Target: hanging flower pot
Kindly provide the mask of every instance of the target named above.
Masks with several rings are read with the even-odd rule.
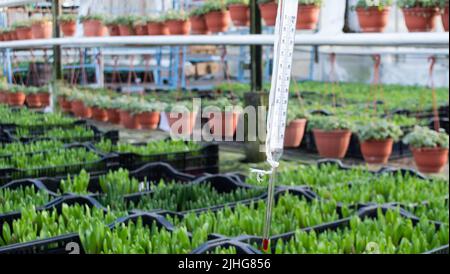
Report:
[[[58,103],[62,111],[68,113],[69,111],[70,113],[72,108],[71,104],[71,101],[67,100],[68,99],[64,96],[58,96]]]
[[[190,31],[191,25],[189,20],[183,21],[185,20],[169,20],[165,22],[165,24],[169,31],[170,35],[189,35]]]
[[[205,15],[206,24],[209,31],[213,33],[225,32],[228,30],[230,22],[230,14],[228,10],[222,10],[218,11],[214,11],[210,12]]]
[[[229,4],[228,7],[230,14],[231,19],[233,23],[236,27],[247,26],[250,24],[250,9],[248,5],[246,4],[242,4],[236,3],[238,4]]]
[[[120,112],[116,109],[107,109],[108,122],[115,124],[119,124],[120,122]]]
[[[143,112],[136,115],[139,124],[141,129],[148,129],[153,130],[157,128],[159,124],[160,118],[160,112],[153,111],[149,111],[147,112]]]
[[[235,134],[240,114],[235,112],[220,112],[218,113],[211,113],[208,123],[211,130],[211,134],[216,138],[225,137],[232,138]]]
[[[278,5],[275,1],[271,1],[264,3],[260,3],[259,6],[261,13],[261,15],[264,20],[266,26],[275,26],[276,22],[277,13]]]
[[[97,121],[101,122],[105,122],[108,121],[108,114],[106,110],[102,108],[98,107],[92,107],[92,118]]]
[[[307,120],[305,119],[297,119],[290,122],[286,129],[284,142],[284,146],[287,148],[295,148],[299,147],[303,139]]]
[[[195,129],[196,118],[197,114],[195,112],[183,113],[176,112],[172,113],[166,113],[168,119],[169,125],[171,128],[171,132],[176,135],[184,135],[184,136],[192,134],[194,127]],[[174,126],[179,125],[176,127]]]
[[[64,14],[66,15],[61,15],[59,18],[60,27],[65,37],[72,37],[75,35],[76,31],[76,27],[77,15],[73,14]]]
[[[83,25],[84,35],[86,37],[101,37],[106,35],[107,28],[105,26],[103,22],[103,16],[99,15],[87,15],[89,16],[85,16],[80,19]]]
[[[316,5],[307,5],[299,4],[298,11],[298,15],[296,27],[299,30],[312,30],[317,28],[317,24],[319,20],[320,10],[320,6]]]
[[[208,33],[208,29],[206,24],[206,20],[204,16],[202,15],[200,16],[191,16],[190,18],[191,26],[191,30],[192,34],[206,34]]]
[[[447,33],[449,30],[449,7],[447,4],[444,8],[444,11],[442,15],[442,20],[444,28],[444,29]]]
[[[53,23],[48,18],[44,18],[42,19],[34,20],[32,24],[32,31],[34,39],[48,39],[52,38],[52,31]]]
[[[26,96],[25,92],[23,92],[24,87],[13,87],[8,94],[7,98],[9,106],[23,106],[25,102],[26,98]]]
[[[363,32],[383,32],[388,24],[389,20],[390,11],[390,7],[386,7],[382,9],[378,7],[370,7],[366,8],[360,7],[356,9],[360,27]]]
[[[140,129],[140,125],[138,120],[135,115],[131,114],[129,111],[125,110],[121,110],[120,113],[120,124],[126,128],[129,129]]]
[[[32,28],[29,26],[25,26],[21,27],[17,27],[16,30],[17,35],[19,40],[28,40],[33,39],[33,35]]]
[[[417,7],[412,8],[404,8],[403,11],[406,25],[410,33],[411,32],[430,32],[436,29],[437,16],[439,15],[439,9],[435,7],[427,8]]]

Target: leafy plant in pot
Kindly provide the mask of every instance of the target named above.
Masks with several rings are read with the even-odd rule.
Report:
[[[440,0],[441,14],[444,29],[447,33],[449,30],[449,0]]]
[[[403,132],[399,126],[386,120],[377,120],[368,123],[364,125],[358,126],[356,130],[361,144],[361,150],[364,158],[367,163],[374,164],[385,164],[387,163],[392,152],[393,145],[394,141],[398,141],[403,134]]]
[[[136,18],[137,17],[129,15],[127,16],[119,16],[115,21],[118,27],[120,36],[131,36],[135,35],[133,24]]]
[[[136,104],[134,98],[123,97],[116,99],[116,104],[121,107],[119,112],[120,118],[120,124],[124,127],[128,129],[140,129],[140,125],[136,115],[132,112],[134,112],[135,104]]]
[[[167,27],[163,22],[164,22],[164,19],[160,17],[149,17],[147,20],[147,29],[148,35],[170,35],[169,29]]]
[[[352,124],[343,117],[333,116],[329,116],[325,117],[321,116],[314,116],[309,119],[308,126],[313,132],[316,145],[321,157],[332,158],[336,158],[340,159],[344,158],[348,150],[352,133]]]
[[[8,100],[8,104],[11,106],[23,106],[25,102],[26,98],[26,92],[25,94],[26,87],[24,86],[14,86],[9,89],[9,90],[7,98]]]
[[[133,114],[136,115],[136,118],[139,124],[141,129],[149,129],[153,130],[157,128],[159,124],[160,120],[160,111],[161,109],[159,105],[158,107],[158,103],[153,102],[139,101],[140,102],[136,102],[133,106]]]
[[[31,21],[27,20],[25,21],[16,22],[14,25],[14,27],[16,31],[17,36],[19,40],[26,40],[33,39],[33,32],[31,27],[32,25]]]
[[[173,134],[180,135],[190,135],[195,127],[196,122],[197,112],[192,109],[192,102],[185,102],[181,101],[170,104],[166,107],[166,113],[168,120],[170,126]]]
[[[85,105],[84,101],[89,101],[89,95],[86,95],[80,92],[74,92],[68,97],[71,102],[71,110],[73,114],[77,117],[82,118],[91,118],[92,116],[92,108]]]
[[[299,0],[298,15],[297,21],[296,28],[300,30],[312,30],[317,28],[317,24],[319,20],[320,11],[323,0]]]
[[[169,31],[170,35],[189,35],[191,27],[191,23],[190,23],[188,14],[186,14],[183,10],[177,11],[172,10],[168,12],[167,12],[165,16],[165,24],[167,27]]]
[[[263,18],[266,25],[267,26],[275,26],[276,22],[277,12],[278,8],[278,4],[277,1],[271,0],[258,0],[258,4],[260,9],[262,18]]]
[[[107,113],[108,117],[108,122],[115,124],[119,124],[120,122],[120,112],[121,102],[116,99],[112,99],[109,103],[111,103],[106,108]]]
[[[65,37],[72,37],[75,35],[76,31],[76,27],[77,15],[73,14],[65,14],[63,15],[62,15],[58,18],[60,25],[61,30],[63,33]]]
[[[120,36],[120,33],[119,28],[116,22],[116,19],[112,19],[110,20],[106,20],[105,23],[109,36],[113,37],[118,36]]]
[[[284,143],[285,148],[296,148],[300,146],[304,136],[307,120],[309,116],[304,110],[302,110],[300,106],[294,104],[295,108],[291,107],[288,111],[288,125],[286,128]]]
[[[25,88],[24,90],[26,94],[26,103],[29,108],[40,108],[42,105],[41,99],[38,93],[39,93],[39,88],[37,87],[28,87],[30,88]]]
[[[211,134],[216,138],[221,137],[233,137],[236,131],[240,115],[240,113],[233,111],[229,111],[229,107],[233,107],[237,104],[226,98],[222,98],[216,100],[208,101],[204,101],[204,108],[203,112],[209,114],[209,119],[208,123],[211,130]]]
[[[140,36],[144,36],[148,35],[147,24],[147,19],[144,17],[137,17],[133,23],[134,31],[136,35]]]
[[[208,28],[207,28],[205,16],[206,10],[206,9],[202,6],[191,10],[189,16],[191,24],[191,33],[194,34],[208,34]]]
[[[71,101],[67,98],[71,95],[72,91],[71,89],[61,84],[58,84],[57,87],[57,98],[58,104],[62,111],[63,112],[67,112],[65,113],[71,112]]]
[[[244,26],[248,26],[250,22],[250,15],[249,0],[228,0],[227,4],[230,14],[231,19],[233,23],[236,27]]]
[[[103,15],[97,14],[90,14],[92,15],[87,15],[80,18],[80,20],[83,25],[84,32],[84,36],[89,37],[101,37],[106,35],[107,30],[104,24],[104,19]]]
[[[109,98],[110,97],[98,95],[100,96],[95,96],[91,98],[85,102],[86,105],[92,107],[92,119],[93,119],[100,122],[104,122],[108,121],[108,113],[106,109],[109,105],[110,104],[109,99]]]
[[[405,144],[409,145],[413,153],[414,158],[419,170],[424,173],[440,173],[447,162],[448,158],[449,141],[449,137],[444,130],[440,130],[439,132],[423,127],[416,126],[413,131],[406,136],[403,140]]]
[[[359,0],[356,5],[356,11],[358,18],[360,27],[363,32],[383,32],[388,24],[389,20],[390,10],[392,4],[392,0],[378,0],[380,1],[372,0]]]
[[[2,82],[0,82],[0,104],[7,104],[8,102],[8,95],[7,97],[8,91],[9,89],[7,84]]]
[[[228,30],[230,22],[230,14],[228,10],[226,5],[225,0],[219,0],[221,1],[213,0],[209,0],[204,4],[206,24],[209,31],[213,33],[224,32]]]
[[[37,18],[32,19],[32,28],[33,38],[36,39],[48,39],[52,38],[52,31],[53,33],[52,26],[53,28],[52,18],[48,16]]]
[[[439,0],[399,0],[397,3],[400,8],[402,8],[405,19],[405,22],[409,32],[427,32],[434,31],[436,28],[437,17],[439,14]]]

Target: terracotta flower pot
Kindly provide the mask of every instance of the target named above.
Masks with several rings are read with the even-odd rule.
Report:
[[[18,40],[17,33],[14,31],[10,33],[11,41],[14,41]]]
[[[39,108],[43,105],[42,104],[40,100],[40,96],[37,94],[30,94],[26,96],[26,102],[28,107],[31,108]]]
[[[258,4],[261,12],[262,19],[263,18],[266,25],[267,26],[275,26],[276,22],[277,13],[278,5],[276,2],[270,2],[266,3]]]
[[[362,32],[383,32],[388,24],[389,21],[390,9],[391,8],[387,7],[380,11],[377,7],[372,7],[370,8],[358,8],[356,10]]]
[[[110,36],[120,36],[119,27],[116,25],[108,25],[107,27],[109,35]]]
[[[30,27],[25,27],[21,28],[17,28],[16,31],[17,35],[19,40],[26,40],[33,39],[33,35],[32,28]]]
[[[195,127],[195,121],[197,113],[191,112],[189,113],[166,113],[171,131],[173,134],[180,135],[190,135]],[[174,128],[171,127],[175,125],[175,122],[178,127]]]
[[[115,124],[119,124],[120,122],[120,112],[116,109],[107,109],[108,121],[109,122]]]
[[[16,92],[18,93],[8,93],[7,100],[8,98],[8,104],[11,106],[23,106],[25,102],[26,98],[26,97],[25,93],[21,92]]]
[[[233,4],[229,5],[229,10],[231,19],[234,25],[238,27],[241,26],[248,26],[250,22],[250,10],[248,5],[240,4]]]
[[[391,157],[393,146],[393,139],[389,139],[387,140],[369,140],[361,143],[361,150],[364,158],[367,163],[372,164],[386,164],[389,160],[390,155]]]
[[[211,134],[215,137],[233,137],[235,134],[240,114],[235,112],[231,113],[227,113],[223,112],[224,113],[212,113],[208,122],[209,126],[211,129]]]
[[[430,32],[436,29],[436,20],[439,13],[439,8],[404,8],[403,11],[406,25],[410,33],[411,32]]]
[[[72,106],[71,107],[71,102],[68,100],[63,96],[59,96],[58,99],[58,103],[62,111],[68,113],[66,112],[71,112]]]
[[[446,6],[444,10],[444,13],[442,15],[442,20],[445,31],[448,32],[449,30],[449,6]]]
[[[444,167],[448,160],[448,153],[449,153],[448,149],[438,148],[423,148],[419,149],[411,148],[417,166],[420,172],[427,173],[438,173],[442,171]]]
[[[120,36],[131,36],[135,35],[134,30],[131,26],[127,25],[118,25],[118,29],[119,29]]]
[[[0,104],[7,104],[8,102],[8,97],[6,92],[2,91],[0,91]]]
[[[185,21],[179,20],[169,20],[165,22],[165,24],[169,31],[170,35],[189,35],[191,27],[191,24],[189,20]]]
[[[298,10],[298,16],[297,21],[296,28],[300,30],[312,30],[317,28],[317,24],[319,20],[320,10],[320,6],[312,5],[299,5]]]
[[[149,129],[153,130],[157,128],[159,124],[160,118],[160,112],[144,112],[137,115],[137,119],[140,125],[140,128],[143,129]]]
[[[206,24],[206,20],[204,16],[192,16],[191,18],[190,16],[191,28],[191,33],[194,34],[206,34],[208,33],[208,29]]]
[[[147,26],[148,25],[137,25],[134,27],[134,31],[136,35],[140,36],[144,36],[148,35]]]
[[[92,118],[97,121],[104,122],[108,121],[108,114],[106,110],[101,108],[95,107],[93,107],[92,110]]]
[[[291,122],[290,122],[286,129],[284,142],[284,146],[287,148],[295,148],[299,147],[303,139],[307,120],[305,119],[298,119]]]
[[[40,101],[43,107],[51,106],[50,105],[50,94],[47,92],[42,92],[38,93],[38,95],[40,99]]]
[[[90,107],[86,107],[82,101],[76,100],[74,101],[72,101],[71,105],[73,114],[77,117],[82,118],[91,118],[92,116],[92,108]]]
[[[74,21],[68,21],[66,22],[61,22],[60,24],[61,30],[63,33],[65,37],[72,37],[75,35],[76,31],[76,22]]]
[[[313,132],[317,148],[321,157],[330,158],[335,158],[340,159],[344,158],[348,150],[352,134],[350,130],[339,130],[327,132],[325,131],[315,129]]]
[[[140,125],[136,115],[131,114],[127,111],[121,110],[120,113],[120,124],[126,128],[129,129],[140,129]]]
[[[162,23],[157,23],[151,22],[147,24],[147,29],[148,35],[168,35],[170,34],[169,30],[166,25]]]
[[[229,11],[215,11],[209,13],[205,15],[206,24],[209,31],[213,33],[223,32],[227,32],[230,22],[230,15]]]
[[[87,37],[101,37],[106,35],[106,30],[107,30],[102,21],[98,20],[87,20],[83,22],[84,36]]]
[[[32,28],[33,38],[36,39],[48,39],[52,38],[52,26],[53,26],[52,22],[48,22],[37,22],[32,24]]]

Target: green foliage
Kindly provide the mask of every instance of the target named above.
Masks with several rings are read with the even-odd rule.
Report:
[[[82,170],[79,175],[73,177],[73,178],[69,175],[66,180],[61,180],[60,187],[62,194],[72,193],[79,194],[88,194],[88,188],[90,179],[90,175],[84,170]]]
[[[188,14],[183,10],[168,10],[164,16],[164,20],[167,21],[175,20],[176,21],[185,21],[189,20],[189,14]]]
[[[221,1],[213,0],[207,0],[203,6],[203,8],[205,11],[205,13],[215,12],[218,11],[224,11],[227,9],[227,5],[226,0]]]
[[[313,116],[309,119],[309,123],[308,125],[309,129],[314,130],[330,131],[339,130],[352,130],[353,126],[351,122],[346,118],[342,117],[330,116]]]
[[[228,5],[239,4],[246,5],[248,6],[250,1],[248,0],[227,0],[227,5],[230,6]]]
[[[298,1],[300,5],[310,5],[321,6],[323,2],[323,0],[300,0]]]
[[[359,0],[356,5],[356,7],[361,8],[366,8],[377,7],[381,10],[385,9],[383,8],[389,7],[393,4],[393,0]]]
[[[376,121],[371,121],[364,125],[359,126],[356,130],[359,138],[362,142],[372,140],[376,140],[381,141],[389,139],[393,139],[395,141],[399,140],[403,134],[403,132],[399,126],[386,120],[374,120]]]
[[[449,137],[444,130],[437,132],[428,128],[416,126],[412,132],[410,133],[403,139],[404,143],[409,145],[414,148],[442,148],[449,149]]]
[[[23,144],[25,143],[9,143],[0,145],[0,156],[5,156],[15,154],[23,154],[39,152],[46,151],[55,150],[59,150],[65,147],[62,142],[54,141],[37,141],[39,142]]]
[[[76,22],[78,17],[77,16],[76,14],[64,14],[60,16],[59,16],[58,20],[61,22],[65,23],[68,22]]]
[[[50,198],[48,194],[44,191],[38,191],[33,187],[22,187],[15,189],[0,189],[0,214],[19,211],[25,208],[32,206],[40,206],[45,204],[49,202]]]
[[[72,128],[53,128],[46,131],[40,134],[34,134],[27,129],[21,128],[17,128],[15,131],[14,137],[19,138],[39,138],[44,139],[63,140],[69,140],[73,141],[82,140],[88,138],[93,138],[95,135],[94,131],[84,126],[76,126]]]
[[[105,20],[105,19],[104,15],[100,14],[88,14],[90,15],[82,16],[80,17],[80,21],[83,22],[92,20],[104,22]]]
[[[400,8],[404,8],[423,7],[438,7],[440,4],[440,0],[398,0],[397,3],[397,4]]]
[[[112,152],[131,153],[135,153],[141,155],[145,155],[164,154],[171,153],[192,152],[199,151],[202,147],[199,143],[193,142],[185,142],[180,140],[176,141],[167,141],[165,140],[148,142],[147,144],[142,146],[138,145],[134,145],[126,143],[120,143],[116,145],[112,145],[111,140],[103,140],[96,145],[97,148],[104,152]]]

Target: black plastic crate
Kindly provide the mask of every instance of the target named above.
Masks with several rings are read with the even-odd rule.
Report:
[[[231,239],[215,239],[217,240],[212,240],[207,242],[201,246],[196,249],[192,251],[192,254],[208,254],[212,253],[218,248],[235,248],[237,255],[245,255],[258,254],[262,254],[260,251],[256,249],[252,246],[248,244]]]

